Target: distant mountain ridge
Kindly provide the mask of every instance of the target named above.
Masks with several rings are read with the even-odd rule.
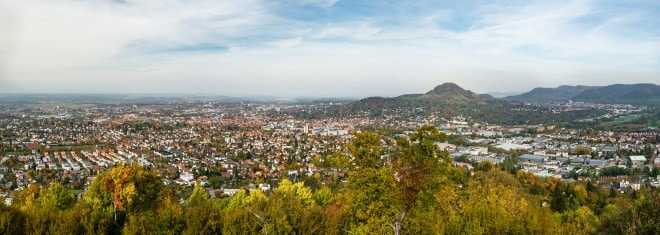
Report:
[[[660,85],[650,84],[616,84],[594,89],[586,90],[572,98],[576,101],[600,103],[619,103],[642,104],[660,106]]]
[[[414,116],[434,114],[441,118],[449,118],[459,116],[469,117],[473,120],[501,124],[523,124],[546,123],[568,121],[598,115],[602,115],[602,111],[588,110],[571,113],[556,114],[542,108],[527,106],[518,102],[511,102],[504,100],[496,99],[489,95],[481,95],[464,89],[453,83],[444,83],[423,94],[408,94],[391,98],[371,97],[340,106],[332,116],[349,116],[359,113],[367,113],[374,117],[386,115],[405,115]]]
[[[597,86],[580,86],[582,85],[574,86],[563,85],[556,88],[535,88],[529,92],[518,95],[505,97],[503,98],[504,100],[536,103],[555,102],[562,101],[566,101],[573,98],[583,92],[587,90],[601,88]]]
[[[502,98],[510,96],[514,96],[519,95],[525,93],[523,92],[488,92],[485,94],[482,95],[487,95],[491,96],[495,98]]]
[[[643,105],[660,106],[660,86],[653,84],[643,84],[616,84],[605,86],[560,86],[556,88],[536,88],[526,93],[520,95],[504,97],[503,100],[512,101],[516,101],[533,103],[564,102],[570,100],[582,102],[621,104],[634,104]]]

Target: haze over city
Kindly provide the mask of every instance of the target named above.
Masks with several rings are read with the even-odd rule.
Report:
[[[444,82],[454,82],[477,93],[498,92],[523,92],[538,87],[555,87],[561,85],[607,85],[617,83],[658,83],[660,70],[660,1],[621,2],[617,1],[509,1],[505,3],[488,1],[358,1],[316,0],[292,1],[215,1],[211,0],[189,1],[138,1],[126,0],[104,1],[40,1],[26,0],[0,2],[0,93],[177,93],[240,96],[256,95],[338,97],[394,96],[407,93],[423,93]]]

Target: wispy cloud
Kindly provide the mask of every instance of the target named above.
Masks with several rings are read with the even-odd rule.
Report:
[[[375,27],[368,22],[353,22],[352,24],[348,24],[338,25],[330,24],[326,25],[323,29],[319,34],[314,36],[314,38],[319,39],[325,39],[329,38],[333,39],[354,39],[359,40],[380,39],[376,35],[381,32],[381,28]]]
[[[286,39],[273,42],[270,43],[270,44],[280,48],[287,48],[295,46],[301,43],[302,41],[302,37],[295,37],[297,38]]]
[[[123,92],[121,86],[112,85],[119,81],[132,81],[134,92],[176,92],[180,89],[204,92],[288,95],[332,94],[343,95],[393,95],[405,92],[421,92],[442,82],[453,81],[477,91],[517,91],[543,85],[611,83],[616,82],[656,82],[660,69],[660,18],[660,3],[649,1],[630,3],[599,1],[521,1],[511,5],[482,1],[471,3],[459,1],[412,1],[408,2],[315,0],[293,1],[263,1],[259,0],[229,1],[204,0],[194,1],[164,0],[83,1],[61,0],[46,1],[26,0],[0,3],[0,26],[4,29],[0,41],[0,74],[0,92],[64,90],[74,92],[78,89],[102,92]],[[253,84],[264,84],[263,89],[255,89]]]

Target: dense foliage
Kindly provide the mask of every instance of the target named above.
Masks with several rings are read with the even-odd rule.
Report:
[[[155,172],[145,170],[136,165],[116,167],[96,178],[79,200],[57,183],[42,188],[35,185],[21,191],[12,206],[0,205],[0,233],[5,234],[292,234],[656,234],[660,232],[660,193],[658,189],[647,187],[625,194],[596,186],[590,182],[565,183],[554,178],[539,178],[530,174],[498,167],[486,162],[478,164],[474,172],[452,166],[447,152],[439,150],[435,141],[443,141],[448,138],[433,127],[424,126],[408,139],[399,139],[394,143],[383,143],[379,135],[367,131],[356,134],[346,154],[336,154],[332,164],[349,174],[347,182],[330,187],[326,185],[313,190],[303,182],[293,182],[288,179],[281,179],[277,188],[265,193],[260,190],[241,190],[231,197],[210,198],[208,191],[200,186],[196,186],[189,197],[181,202],[174,187],[164,185]],[[392,151],[383,151],[394,146]]]

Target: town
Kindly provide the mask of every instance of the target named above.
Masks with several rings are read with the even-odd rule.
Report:
[[[182,192],[180,200],[184,201],[197,183],[208,189],[213,197],[231,196],[241,188],[271,190],[282,179],[305,182],[313,187],[329,186],[335,187],[345,181],[345,170],[337,165],[338,156],[347,153],[346,146],[358,131],[371,130],[379,134],[384,147],[383,159],[387,157],[388,146],[395,144],[395,138],[408,138],[419,127],[430,124],[449,136],[448,141],[436,144],[450,153],[454,166],[471,170],[483,162],[509,167],[513,171],[529,172],[540,177],[551,177],[567,181],[590,181],[601,187],[623,193],[638,189],[643,185],[660,187],[660,132],[655,128],[625,131],[574,129],[552,125],[520,125],[506,126],[477,122],[468,117],[459,116],[444,118],[438,115],[419,116],[415,109],[383,110],[381,117],[360,113],[348,117],[300,118],[301,113],[322,112],[340,103],[309,104],[240,102],[233,103],[193,99],[170,102],[137,103],[127,102],[103,103],[86,103],[40,102],[0,106],[1,159],[0,176],[5,203],[10,206],[17,192],[32,184],[45,185],[55,181],[62,182],[72,192],[83,193],[98,174],[116,165],[140,164],[143,168],[156,171],[166,185],[177,185]],[[578,103],[551,104],[553,112],[597,107],[605,112],[602,119],[632,115],[648,108],[629,105],[602,105]]]

